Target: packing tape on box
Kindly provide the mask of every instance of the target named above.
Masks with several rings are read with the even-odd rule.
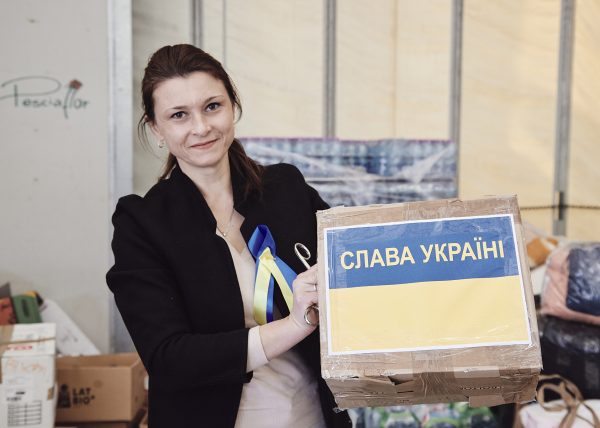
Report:
[[[427,392],[434,395],[461,394],[468,398],[471,407],[490,406],[521,401],[520,396],[530,398],[534,392],[536,383],[531,380],[538,377],[538,371],[533,369],[503,370],[494,363],[493,352],[488,352],[477,355],[477,360],[464,367],[465,361],[458,358],[461,353],[456,351],[444,351],[436,353],[435,363],[432,363],[431,354],[423,353],[413,353],[413,373],[429,372],[428,376],[423,377],[423,381],[427,384]],[[451,388],[445,388],[448,384],[455,385],[457,389]],[[448,367],[453,367],[453,370],[448,371]],[[445,382],[450,379],[454,382]]]
[[[53,399],[54,395],[54,393],[56,385],[53,385],[52,387],[48,389],[47,395],[47,399],[49,400]]]
[[[480,211],[488,201],[487,199],[475,200],[468,201],[470,204],[469,209],[465,209],[464,201],[459,199],[448,199],[435,202],[443,203],[443,207],[439,205],[435,206],[425,207],[419,202],[406,202],[402,204],[404,207],[404,212],[400,214],[394,212],[393,221],[402,221],[416,218],[418,213],[419,219],[438,219],[440,210],[444,212],[445,217],[456,217],[471,216],[475,212]],[[321,216],[320,221],[325,228],[344,226],[350,224],[363,223],[359,218],[368,216],[368,220],[364,224],[390,221],[390,215],[383,209],[379,215],[365,212],[365,206],[349,207],[340,206],[326,210],[326,216]],[[494,214],[513,214],[515,224],[522,225],[522,222],[518,208],[517,200],[513,198],[504,198],[500,197],[494,199],[497,204],[493,211]],[[368,209],[383,208],[387,208],[387,205],[369,205]],[[491,214],[488,209],[483,209],[487,214]]]
[[[398,358],[398,354],[382,354],[357,356],[353,367],[349,367],[342,360],[336,368],[335,377],[324,371],[324,377],[333,384],[346,387],[344,397],[350,399],[352,395],[370,391],[368,385],[376,387],[381,395],[390,394],[396,397],[416,392],[424,396],[434,397],[438,395],[444,396],[463,397],[462,401],[468,401],[470,396],[478,397],[472,401],[472,406],[489,405],[495,405],[501,402],[527,401],[532,397],[535,389],[537,370],[523,368],[516,370],[501,370],[494,362],[494,352],[479,353],[465,360],[465,354],[471,351],[457,350],[446,350],[434,352],[414,352],[404,365],[405,369],[400,371],[396,368],[385,369],[369,367],[377,356],[378,364],[383,365],[388,358]],[[345,374],[340,376],[340,370],[346,366]],[[369,359],[357,365],[358,359]],[[332,379],[338,377],[339,383]],[[521,394],[516,393],[522,388]],[[497,394],[491,393],[498,390]],[[533,380],[533,386],[529,386]]]

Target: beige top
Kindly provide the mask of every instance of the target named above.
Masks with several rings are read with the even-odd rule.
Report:
[[[266,356],[260,339],[259,328],[253,317],[253,307],[255,272],[256,264],[246,245],[239,253],[228,241],[229,248],[233,259],[243,301],[246,327],[250,327],[248,345],[247,371],[253,371],[253,378],[249,383],[244,384],[235,428],[249,428],[314,427],[319,428],[325,426],[321,409],[316,380],[297,353],[291,350],[269,361]]]

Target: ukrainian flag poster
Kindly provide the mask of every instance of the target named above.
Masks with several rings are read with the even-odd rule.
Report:
[[[509,214],[425,220],[326,228],[324,232],[328,342],[330,355],[406,351],[521,344],[531,344],[531,335],[526,306],[513,216]]]

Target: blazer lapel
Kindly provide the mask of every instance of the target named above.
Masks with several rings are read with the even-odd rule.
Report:
[[[201,291],[211,300],[222,302],[228,309],[218,312],[224,325],[230,328],[239,328],[244,326],[244,314],[243,303],[232,257],[227,243],[215,233],[216,229],[216,221],[202,194],[191,179],[177,166],[171,171],[170,180],[177,198],[172,207],[173,215],[171,221],[174,225],[172,238],[174,243],[173,250],[180,255],[176,258],[190,260],[186,267],[186,275],[196,288],[189,293],[200,293],[198,286],[204,283],[206,288]],[[202,280],[208,276],[212,279],[209,283]]]
[[[240,230],[247,244],[248,243],[254,231],[258,225],[263,224],[269,227],[270,223],[270,214],[266,206],[262,195],[254,193],[247,196],[243,194],[244,183],[243,178],[232,168],[231,177],[232,175],[232,183],[234,194],[234,205],[237,211],[244,216],[244,221],[241,226]],[[277,284],[274,290],[274,301],[283,318],[290,313],[285,300]]]

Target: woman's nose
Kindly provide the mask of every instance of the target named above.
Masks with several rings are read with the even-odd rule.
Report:
[[[208,120],[201,114],[195,114],[192,123],[192,133],[199,136],[206,136],[210,130],[210,125]]]

